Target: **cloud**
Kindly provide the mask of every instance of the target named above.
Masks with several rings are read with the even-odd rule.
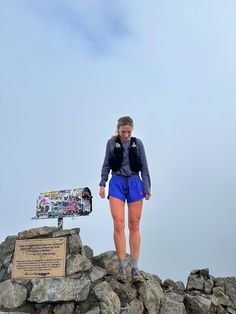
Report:
[[[70,32],[76,38],[82,40],[85,45],[92,53],[99,54],[109,53],[118,39],[122,39],[130,35],[130,29],[128,23],[128,7],[123,0],[118,2],[113,2],[106,0],[95,1],[93,0],[80,1],[62,0],[58,0],[56,1],[47,1],[33,2],[27,1],[27,3],[40,18],[45,18],[51,23],[56,24],[58,27]]]

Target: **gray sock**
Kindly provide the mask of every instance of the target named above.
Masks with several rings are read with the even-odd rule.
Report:
[[[138,258],[134,259],[132,257],[132,268],[138,269],[138,263],[139,259]]]
[[[125,259],[118,259],[120,269],[121,268],[125,268]]]

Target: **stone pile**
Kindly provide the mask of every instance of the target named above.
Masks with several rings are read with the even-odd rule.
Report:
[[[131,260],[129,254],[127,258],[128,264],[127,268],[128,278],[127,283],[122,284],[115,280],[114,276],[117,270],[117,259],[115,251],[109,251],[93,257],[93,251],[90,247],[83,245],[80,236],[80,229],[60,230],[53,227],[41,227],[20,232],[17,236],[9,236],[0,246],[0,313],[71,314],[101,314],[117,314],[121,313],[140,314],[205,314],[209,313],[222,314],[236,314],[236,277],[215,278],[209,274],[209,269],[198,269],[191,271],[185,287],[183,282],[167,279],[163,282],[157,275],[141,271],[143,278],[143,283],[133,284],[130,277]],[[66,266],[66,273],[64,278],[48,278],[15,280],[11,280],[11,274],[15,242],[18,239],[56,238],[59,237],[67,237]]]

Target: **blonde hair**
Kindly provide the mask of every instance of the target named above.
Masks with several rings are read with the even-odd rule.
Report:
[[[117,126],[116,135],[113,135],[112,138],[113,142],[117,140],[119,137],[118,133],[118,129],[122,126],[126,125],[130,125],[133,128],[134,125],[133,120],[130,116],[122,116],[124,117],[120,117],[117,122]]]

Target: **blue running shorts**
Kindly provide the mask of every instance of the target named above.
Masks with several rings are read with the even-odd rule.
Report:
[[[108,198],[107,196],[108,200],[110,195],[111,196],[119,199],[124,202],[127,198],[127,203],[129,203],[137,201],[144,198],[145,197],[144,192],[143,183],[139,175],[127,176],[112,175],[112,176],[109,182],[109,187]]]

